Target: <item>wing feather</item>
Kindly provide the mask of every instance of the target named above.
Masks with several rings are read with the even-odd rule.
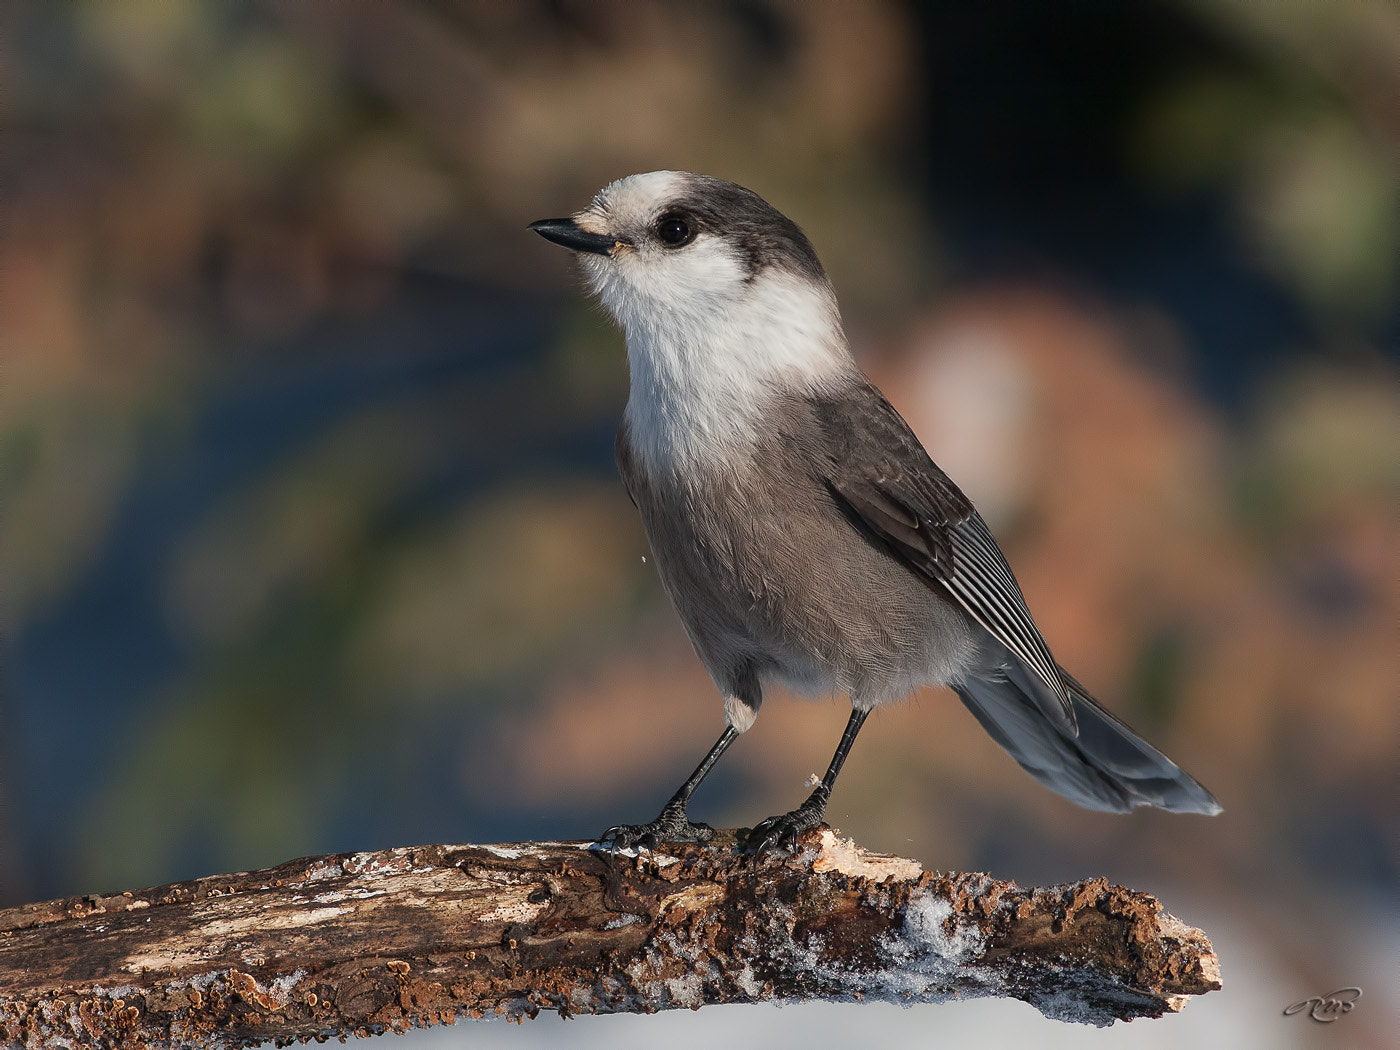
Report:
[[[1077,731],[1074,710],[1068,688],[1046,642],[1034,623],[1016,579],[986,524],[965,495],[930,458],[904,420],[875,387],[867,382],[818,403],[816,411],[832,455],[825,483],[858,519],[914,572],[949,596],[1042,680],[1057,703],[1046,702],[1042,712],[1073,735]]]

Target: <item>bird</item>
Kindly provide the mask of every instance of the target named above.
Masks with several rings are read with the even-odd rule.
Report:
[[[655,171],[618,178],[571,217],[534,221],[527,228],[576,254],[587,286],[624,331],[630,383],[616,442],[617,469],[642,521],[657,572],[695,650],[723,697],[726,728],[652,822],[613,825],[598,840],[615,847],[710,841],[715,830],[687,813],[693,792],[731,745],[754,724],[767,689],[777,683],[800,695],[849,695],[851,713],[825,775],[800,806],[756,824],[744,841],[754,854],[791,853],[805,831],[821,826],[838,773],[870,712],[928,685],[950,686],[987,733],[1036,780],[1082,807],[1118,813],[1144,806],[1213,815],[1222,808],[1205,788],[1106,709],[1056,661],[1032,616],[1009,564],[975,506],[933,460],[903,418],[859,368],[848,345],[833,286],[803,229],[753,191],[721,178],[681,171]]]

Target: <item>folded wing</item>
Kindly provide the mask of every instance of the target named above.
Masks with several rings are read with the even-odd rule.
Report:
[[[958,603],[981,628],[981,664],[953,687],[984,728],[1032,776],[1061,795],[1088,808],[1121,812],[1143,804],[1178,812],[1219,813],[1220,805],[1202,786],[1103,707],[1057,663],[1032,619],[1016,580],[984,521],[966,498],[929,457],[905,422],[874,387],[867,384],[854,394],[821,403],[817,413],[833,456],[824,481],[855,521],[925,581]]]
[[[1014,576],[986,525],[967,498],[928,455],[905,422],[877,389],[866,383],[853,394],[821,403],[817,413],[834,458],[825,482],[852,515],[917,574],[949,596],[1040,679],[1046,687],[1036,698],[1040,713],[1073,736],[1075,729],[1075,707],[1048,647],[1033,620]]]

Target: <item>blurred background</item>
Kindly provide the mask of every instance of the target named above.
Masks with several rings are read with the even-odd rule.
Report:
[[[951,694],[934,689],[871,719],[844,772],[828,817],[865,846],[1038,885],[1100,874],[1146,890],[1216,939],[1226,987],[1167,1019],[1097,1032],[1055,1024],[1019,1003],[958,1003],[912,1010],[816,1006],[450,1029],[411,1037],[421,1045],[610,1045],[624,1035],[698,1046],[749,1035],[771,1047],[869,1039],[1045,1045],[1391,1046],[1400,1006],[1400,8],[1384,0],[929,3],[672,2],[14,3],[0,9],[0,906],[258,867],[296,856],[419,843],[590,837],[612,822],[649,819],[722,728],[722,706],[664,598],[610,457],[628,380],[621,336],[583,293],[567,255],[524,230],[529,220],[573,212],[611,178],[661,167],[699,170],[747,184],[805,227],[829,268],[859,360],[989,518],[1060,661],[1220,797],[1223,817],[1090,814],[1043,790],[998,750]],[[848,706],[776,696],[695,799],[696,819],[746,826],[798,803],[834,748]],[[1357,1009],[1327,1029],[1281,1009],[1347,985],[1365,990]]]

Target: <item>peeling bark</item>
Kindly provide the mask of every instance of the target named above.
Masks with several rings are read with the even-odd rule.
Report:
[[[643,1012],[724,1002],[809,999],[926,1002],[957,996],[1007,996],[1027,1001],[1052,1018],[1098,1024],[1179,1010],[1189,996],[1220,988],[1217,960],[1205,935],[1163,912],[1154,897],[1096,880],[1030,891],[985,875],[924,873],[916,861],[870,853],[824,829],[809,833],[793,859],[756,859],[735,850],[731,834],[708,845],[610,853],[590,843],[527,843],[505,846],[432,846],[302,859],[262,871],[219,876],[115,895],[72,898],[0,911],[0,1047],[229,1047],[395,1031],[493,1014],[517,1019],[539,1013]]]

